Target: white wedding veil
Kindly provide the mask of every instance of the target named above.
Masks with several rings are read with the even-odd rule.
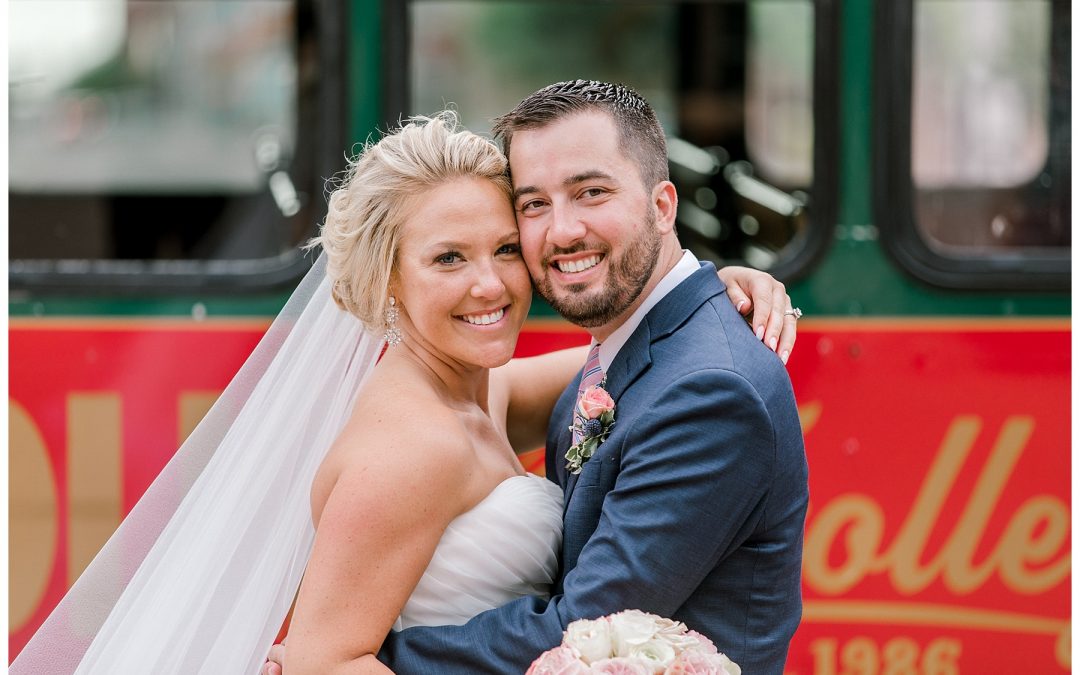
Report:
[[[257,673],[294,599],[314,539],[308,493],[315,473],[351,411],[356,394],[379,357],[383,339],[365,331],[361,321],[337,307],[331,296],[324,257],[320,257],[222,395],[9,668],[11,674],[126,673],[228,674]]]

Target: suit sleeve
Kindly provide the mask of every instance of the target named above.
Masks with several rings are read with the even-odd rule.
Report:
[[[726,370],[704,370],[680,378],[650,402],[649,412],[632,419],[620,419],[616,408],[616,423],[629,426],[621,441],[622,454],[614,489],[607,493],[596,530],[582,549],[576,565],[564,578],[564,593],[547,601],[526,597],[479,615],[463,626],[412,628],[389,636],[378,657],[398,673],[522,673],[536,656],[559,643],[567,623],[579,618],[593,618],[632,607],[670,617],[690,596],[713,567],[746,539],[763,516],[764,502],[776,459],[774,426],[758,393],[741,376]]]

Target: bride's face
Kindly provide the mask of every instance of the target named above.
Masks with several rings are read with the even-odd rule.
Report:
[[[412,342],[460,364],[496,367],[510,360],[531,301],[531,282],[520,253],[518,232],[512,208],[506,195],[488,179],[467,177],[453,180],[417,196],[403,225],[392,287],[403,311],[399,324]]]

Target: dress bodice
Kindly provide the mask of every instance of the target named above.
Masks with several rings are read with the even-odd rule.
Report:
[[[562,534],[562,490],[547,479],[532,474],[507,478],[477,505],[451,522],[439,542],[432,559],[394,625],[395,630],[421,625],[461,625],[477,614],[523,596],[548,597],[558,569],[558,557]]]

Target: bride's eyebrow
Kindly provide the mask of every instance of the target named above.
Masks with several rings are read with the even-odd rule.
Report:
[[[469,243],[457,241],[446,240],[444,241],[434,242],[424,247],[425,252],[429,251],[460,250],[475,245],[475,242]],[[519,240],[519,231],[515,228],[511,231],[509,231],[504,235],[495,241],[499,245]]]
[[[468,247],[468,245],[462,242],[448,241],[442,241],[438,242],[434,242],[424,247],[424,252],[431,252],[463,249]]]

